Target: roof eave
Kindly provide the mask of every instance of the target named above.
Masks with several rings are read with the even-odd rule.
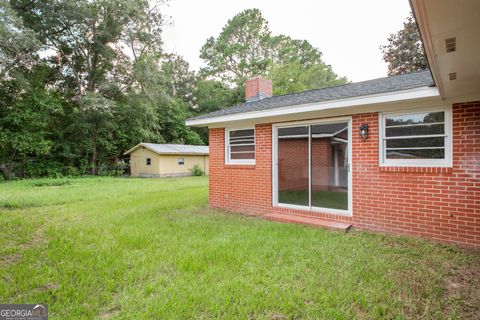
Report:
[[[412,10],[420,35],[424,49],[427,59],[430,71],[434,82],[437,87],[442,98],[446,97],[443,85],[440,79],[440,75],[437,61],[435,58],[435,54],[433,46],[431,33],[427,20],[425,6],[423,1],[414,0],[410,0],[410,6]]]
[[[351,98],[332,100],[314,103],[276,108],[264,110],[240,113],[228,115],[197,119],[186,119],[186,126],[201,127],[222,123],[226,123],[236,121],[248,120],[307,112],[328,110],[345,108],[349,107],[370,105],[383,103],[404,101],[429,98],[440,97],[438,88],[429,86],[425,86],[411,89],[372,95],[359,96]]]
[[[140,143],[136,145],[130,149],[125,152],[124,151],[124,155],[128,155],[130,154],[142,146],[146,147],[142,144],[144,143]]]

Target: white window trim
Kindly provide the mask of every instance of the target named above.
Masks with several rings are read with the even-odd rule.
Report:
[[[225,144],[224,149],[225,159],[225,164],[232,164],[251,165],[255,165],[256,157],[256,136],[255,127],[237,127],[233,128],[225,128],[225,138],[224,140]],[[254,134],[254,142],[255,152],[254,159],[231,159],[230,156],[229,148],[230,132],[233,131],[237,131],[239,130],[253,130]]]
[[[389,167],[393,166],[402,167],[452,167],[452,111],[451,106],[438,107],[417,109],[409,109],[400,111],[379,113],[379,135],[378,143],[379,151],[379,166],[384,167]],[[385,130],[385,120],[387,116],[410,114],[429,112],[441,112],[443,111],[445,115],[444,127],[445,129],[445,159],[386,159],[385,156],[384,144]],[[409,138],[415,137],[417,136],[409,136]],[[418,136],[419,139],[424,136]]]
[[[343,216],[352,216],[353,200],[352,169],[352,117],[339,117],[335,118],[321,119],[272,124],[272,203],[273,207],[294,209],[314,212],[331,214]],[[319,124],[343,122],[344,121],[348,122],[348,165],[348,210],[337,209],[312,206],[306,206],[281,203],[278,200],[278,129],[281,128],[295,127],[303,125],[314,125]],[[309,159],[309,179],[311,179],[311,159]],[[311,190],[309,190],[309,202],[311,202]]]

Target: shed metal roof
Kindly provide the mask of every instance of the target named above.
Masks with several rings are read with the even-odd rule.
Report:
[[[190,155],[209,155],[209,147],[207,146],[192,145],[172,144],[163,144],[143,143],[139,143],[139,144],[124,153],[127,155],[141,147],[144,147],[158,154],[169,154]]]

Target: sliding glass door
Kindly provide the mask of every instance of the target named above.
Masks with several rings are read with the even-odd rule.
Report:
[[[278,196],[279,202],[292,204],[294,205],[309,206],[309,126],[297,126],[299,127],[281,128],[278,129],[278,185],[279,191]]]
[[[309,209],[325,209],[345,213],[349,211],[350,151],[350,130],[349,119],[344,121],[312,123],[297,125],[275,126],[274,175],[274,188],[276,204],[296,207],[300,206]]]

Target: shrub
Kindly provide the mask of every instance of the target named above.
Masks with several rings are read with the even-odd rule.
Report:
[[[77,168],[73,166],[66,166],[63,171],[65,176],[80,176],[80,170]]]
[[[197,164],[196,164],[191,168],[189,170],[193,176],[200,176],[204,175],[204,172],[201,167]]]
[[[59,178],[63,177],[62,170],[63,172],[63,165],[59,162],[55,161],[41,160],[30,160],[25,163],[23,168],[23,172],[22,176],[25,178],[35,178],[44,177],[55,178]]]
[[[124,175],[128,167],[128,164],[124,161],[118,161],[110,165],[102,164],[99,169],[99,175],[104,176],[120,176]]]

